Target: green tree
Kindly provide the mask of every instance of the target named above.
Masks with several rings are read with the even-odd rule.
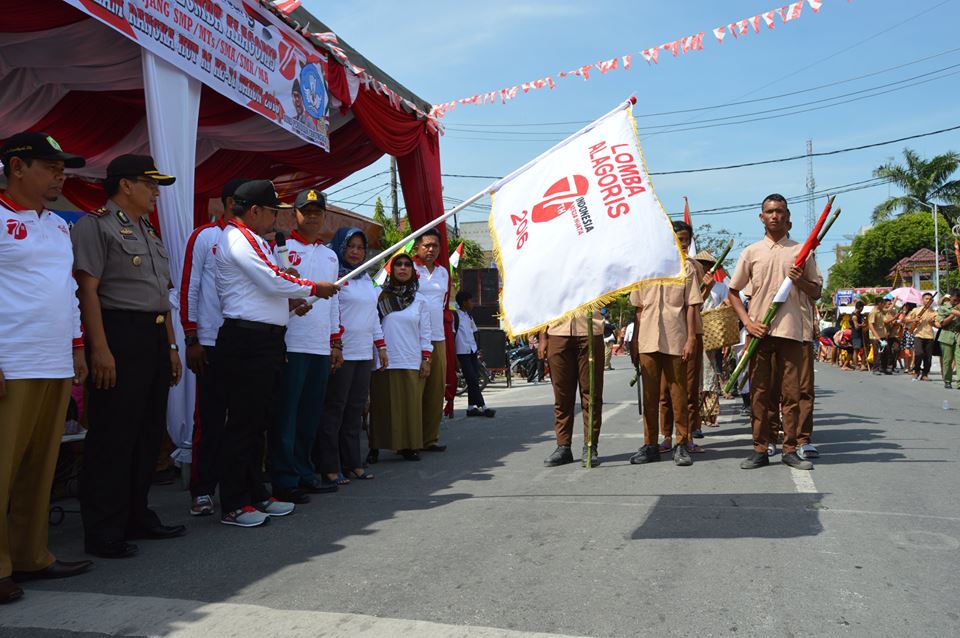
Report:
[[[905,214],[891,220],[882,222],[855,238],[848,254],[831,268],[824,298],[831,298],[837,288],[884,286],[892,284],[888,276],[895,264],[901,259],[911,255],[921,248],[934,249],[934,226],[932,215],[925,211]],[[939,222],[940,228],[948,228],[946,220],[941,214]],[[941,247],[947,238],[941,233]]]
[[[385,249],[395,244],[403,239],[408,233],[404,228],[408,226],[406,217],[401,219],[400,228],[395,224],[391,216],[386,214],[384,206],[380,197],[378,196],[375,203],[374,208],[373,220],[382,226],[384,230],[381,240],[381,249]]]
[[[875,208],[872,217],[874,222],[888,220],[896,214],[903,214],[921,208],[914,199],[929,205],[937,204],[944,215],[949,219],[956,219],[960,209],[957,205],[960,201],[960,180],[951,178],[960,166],[960,154],[950,151],[936,156],[929,160],[924,159],[911,149],[905,148],[903,152],[905,162],[901,164],[893,162],[879,166],[873,172],[874,177],[887,179],[904,190],[904,194],[890,197]]]
[[[733,249],[722,265],[729,273],[736,262],[731,256],[739,249],[745,247],[746,243],[742,237],[742,233],[733,233],[724,228],[714,231],[711,224],[700,224],[695,229],[695,241],[698,250],[707,250],[715,257],[720,257],[730,240],[734,241]]]

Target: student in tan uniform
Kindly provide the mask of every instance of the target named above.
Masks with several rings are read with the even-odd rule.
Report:
[[[813,343],[816,337],[816,311],[813,298],[801,293],[800,298],[803,316],[802,363],[799,376],[800,390],[798,407],[799,413],[799,431],[797,443],[797,454],[802,459],[818,458],[819,452],[812,443],[812,435],[814,426],[813,419],[815,396],[814,364],[815,354],[813,348]],[[816,267],[816,275],[822,282],[822,275]]]
[[[874,308],[870,313],[867,320],[867,325],[874,353],[873,374],[877,375],[893,373],[887,369],[891,365],[889,344],[887,340],[887,327],[884,320],[888,305],[892,307],[892,300],[884,299],[876,302]]]
[[[584,313],[573,318],[553,324],[540,334],[538,346],[538,357],[547,359],[555,398],[555,425],[557,448],[544,462],[545,466],[552,467],[574,462],[571,449],[576,392],[579,384],[584,430],[584,442],[589,438],[588,410],[590,406],[587,323]],[[603,318],[599,312],[593,312],[594,380],[596,404],[593,415],[592,466],[598,465],[600,461],[597,451],[597,442],[600,434],[603,388],[603,372],[600,358],[603,352]],[[586,466],[587,447],[583,444],[582,465]]]
[[[630,294],[630,301],[636,308],[636,329],[630,353],[641,370],[643,390],[644,445],[630,459],[631,464],[643,464],[660,460],[660,450],[657,443],[659,428],[659,401],[664,385],[670,396],[675,419],[677,439],[673,454],[675,463],[680,466],[688,466],[694,463],[686,445],[692,440],[687,405],[687,366],[692,364],[696,355],[697,343],[695,318],[702,303],[698,282],[691,276],[685,276],[683,283],[653,283],[644,285]]]
[[[696,353],[686,366],[687,392],[686,407],[691,438],[702,438],[700,406],[700,393],[704,359],[703,342],[703,324],[701,314],[702,304],[696,307],[694,322],[696,338]],[[664,377],[661,382],[660,411],[660,425],[663,441],[660,445],[660,451],[671,451],[674,426],[674,416],[669,391],[669,385]],[[705,274],[703,266],[695,259],[688,259],[686,263],[688,268],[688,278],[692,278],[695,287],[701,291],[701,297],[708,294],[714,283],[713,278]],[[684,221],[674,221],[673,228],[685,255],[688,253],[693,237],[692,227]],[[687,443],[688,452],[700,453],[704,450],[698,446],[692,440]]]
[[[761,342],[749,365],[754,453],[740,464],[742,469],[753,469],[770,464],[767,451],[774,414],[780,401],[784,434],[782,462],[796,469],[810,470],[814,465],[796,454],[799,431],[800,370],[803,364],[804,314],[800,299],[801,294],[816,300],[822,292],[814,256],[810,256],[802,270],[793,265],[802,246],[787,236],[790,213],[786,199],[780,194],[771,194],[763,200],[760,218],[765,230],[765,238],[743,249],[730,283],[729,301],[749,334]],[[763,325],[762,320],[785,277],[790,277],[794,286],[769,326]],[[752,294],[749,314],[740,298],[740,291],[749,286]],[[772,379],[780,379],[780,392],[775,392]]]

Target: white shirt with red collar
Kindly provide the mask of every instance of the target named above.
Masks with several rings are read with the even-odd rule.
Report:
[[[342,332],[340,317],[339,294],[327,299],[318,299],[313,305],[312,309],[303,316],[291,315],[289,321],[285,339],[288,352],[323,355],[331,355],[331,342],[340,340]],[[309,242],[295,229],[286,241],[290,264],[302,277],[315,282],[334,282],[338,279],[339,263],[336,254],[320,241]],[[274,250],[274,256],[279,260]]]
[[[218,331],[223,321],[223,316],[216,283],[216,249],[226,223],[221,221],[196,228],[189,238],[187,243],[179,298],[180,318],[185,334],[195,333],[201,345],[208,346],[215,346]]]
[[[239,219],[233,219],[227,223],[216,246],[216,284],[224,318],[230,318],[286,326],[289,318],[288,298],[308,297],[315,292],[312,281],[295,277],[282,271],[278,267],[269,244]]]
[[[432,273],[420,261],[416,260],[415,267],[419,280],[419,291],[427,302],[432,329],[431,336],[431,341],[441,341],[445,340],[444,321],[444,313],[447,303],[449,284],[449,274],[444,266],[436,264]]]
[[[344,329],[342,337],[344,361],[366,361],[373,358],[374,350],[386,346],[377,310],[379,291],[374,285],[368,274],[364,273],[343,283],[339,293],[340,323]]]
[[[72,348],[83,345],[76,281],[73,276],[73,251],[67,222],[47,209],[40,213],[18,206],[3,193],[0,197],[0,319],[0,369],[6,379],[61,379],[74,377]]]

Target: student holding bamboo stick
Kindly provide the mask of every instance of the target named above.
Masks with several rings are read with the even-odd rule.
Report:
[[[753,469],[770,464],[767,452],[773,414],[778,410],[778,401],[782,409],[784,437],[782,461],[795,469],[810,470],[814,464],[797,456],[799,429],[800,372],[803,362],[804,323],[800,294],[816,300],[820,296],[822,283],[812,253],[801,268],[795,265],[802,246],[788,237],[790,213],[786,199],[780,194],[771,194],[763,200],[760,218],[765,230],[765,237],[742,251],[730,282],[729,301],[752,339],[760,339],[755,357],[750,360],[749,371],[752,409],[753,453],[740,464],[742,469]],[[763,323],[765,311],[775,302],[782,302],[768,326]],[[740,291],[748,287],[752,294],[749,314],[740,298]],[[786,277],[794,284],[783,300],[778,294]],[[780,379],[780,392],[774,392],[773,378]]]

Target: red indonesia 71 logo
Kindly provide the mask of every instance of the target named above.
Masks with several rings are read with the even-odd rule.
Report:
[[[587,193],[589,186],[587,178],[581,175],[573,175],[559,179],[545,191],[540,202],[535,205],[530,213],[530,220],[535,223],[543,223],[551,221],[565,214],[571,210],[577,198],[582,197]],[[520,216],[511,215],[511,221],[516,228],[517,250],[522,249],[529,237],[527,219],[528,211],[524,210]]]

